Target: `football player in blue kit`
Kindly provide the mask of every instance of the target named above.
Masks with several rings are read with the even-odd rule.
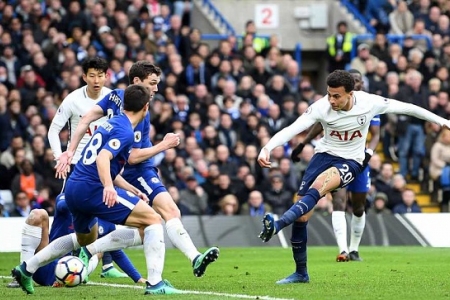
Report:
[[[150,204],[164,219],[167,233],[170,240],[192,263],[194,276],[202,277],[208,265],[216,260],[219,255],[219,249],[215,247],[208,248],[203,254],[198,251],[181,222],[181,213],[159,177],[157,168],[155,167],[153,157],[159,153],[179,145],[180,139],[177,134],[168,133],[161,142],[153,146],[150,140],[150,117],[148,114],[144,121],[135,128],[135,142],[122,175],[127,181],[147,195]],[[57,172],[62,178],[69,165],[77,146],[89,124],[102,117],[121,114],[124,90],[116,89],[95,105],[81,120],[74,134],[71,139],[71,143],[67,151],[61,154],[57,167]],[[150,62],[144,61],[137,61],[129,70],[129,81],[134,84],[141,83],[149,87],[152,97],[158,90],[157,86],[160,81],[161,70]]]
[[[66,204],[64,194],[59,194],[56,200],[55,214],[49,231],[49,217],[47,211],[43,209],[36,209],[32,210],[26,219],[22,232],[21,254],[20,258],[21,262],[27,260],[57,238],[74,232],[73,228],[72,217]],[[33,281],[42,286],[51,286],[58,287],[62,285],[55,280],[55,268],[59,258],[38,269],[33,275]],[[114,262],[136,283],[145,283],[145,281],[122,250],[117,250],[110,253]],[[114,224],[98,219],[99,233],[99,239],[117,228]],[[96,268],[99,258],[101,258],[101,252],[90,259],[88,270],[88,275]]]
[[[332,215],[332,223],[336,239],[339,249],[339,253],[336,258],[336,262],[357,261],[362,261],[359,255],[359,246],[365,226],[365,208],[367,193],[370,188],[370,169],[368,165],[364,171],[355,178],[348,186],[332,193],[333,210]],[[323,127],[320,123],[316,123],[311,129],[304,141],[297,146],[292,152],[291,156],[293,161],[296,162],[300,160],[298,156],[302,151],[305,144],[309,143],[323,131]],[[370,122],[369,130],[371,134],[371,139],[368,148],[374,151],[380,139],[380,118],[377,114]],[[353,211],[350,229],[350,247],[347,246],[347,223],[345,214],[348,192],[351,192],[352,211]],[[363,90],[363,81],[361,73],[356,70],[352,69],[348,71],[353,77],[355,81],[354,90],[359,91]]]
[[[134,246],[143,245],[148,275],[144,294],[177,294],[182,292],[176,289],[166,281],[162,279],[162,273],[165,257],[164,235],[161,217],[147,204],[148,198],[136,188],[130,184],[119,174],[128,158],[134,142],[134,129],[145,117],[148,113],[150,97],[150,93],[147,87],[142,85],[132,85],[125,90],[123,102],[123,113],[114,117],[100,126],[82,152],[82,157],[77,164],[67,182],[65,191],[66,203],[72,215],[75,233],[63,236],[55,240],[11,271],[23,290],[30,294],[34,293],[32,275],[41,267],[51,262],[56,258],[78,249],[82,246],[89,246],[88,250],[80,257],[87,267],[90,258],[97,253],[112,251]],[[129,227],[117,229],[97,240],[98,229],[97,217],[114,224],[121,224]]]

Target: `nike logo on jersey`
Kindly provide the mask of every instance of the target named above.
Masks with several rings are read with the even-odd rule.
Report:
[[[332,126],[337,124],[336,123],[327,123],[328,126]]]

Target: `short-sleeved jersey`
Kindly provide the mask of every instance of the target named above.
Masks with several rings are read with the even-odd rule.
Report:
[[[96,104],[101,107],[103,111],[105,116],[111,117],[113,115],[118,115],[122,113],[123,109],[124,90],[120,89],[114,89],[111,93],[107,95],[101,100]],[[150,114],[148,113],[144,120],[137,125],[134,130],[134,141],[133,148],[147,148],[152,146],[150,138]],[[154,159],[153,157],[140,163],[135,165],[126,164],[124,168],[140,168],[143,166],[154,166]]]
[[[76,165],[74,171],[70,177],[72,180],[76,181],[91,182],[96,185],[101,184],[97,169],[96,158],[102,149],[108,150],[112,153],[113,157],[110,163],[111,178],[114,179],[120,172],[124,164],[128,159],[129,153],[134,141],[134,133],[132,125],[127,116],[123,114],[121,114],[107,121],[100,126],[84,149],[80,160]]]
[[[87,93],[87,85],[71,92],[63,101],[59,107],[55,116],[52,121],[52,125],[56,126],[59,131],[68,123],[70,135],[73,135],[82,117],[96,104],[106,95],[110,93],[112,90],[103,86],[99,99],[95,100],[90,98]],[[92,136],[97,127],[106,121],[106,116],[90,124],[85,134],[81,140],[76,150],[72,163],[76,163],[80,159],[82,151]],[[50,140],[51,147],[55,157],[59,157],[61,154],[61,146]]]

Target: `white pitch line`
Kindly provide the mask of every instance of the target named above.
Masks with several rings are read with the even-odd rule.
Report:
[[[249,299],[272,300],[296,300],[291,298],[280,298],[268,296],[247,295],[239,294],[234,294],[214,292],[200,291],[183,290],[183,294],[191,294],[204,295],[219,296],[232,298],[245,299]],[[143,286],[138,285],[116,284],[105,283],[95,282],[88,282],[88,285],[99,286],[103,286],[119,288],[139,289],[143,289]],[[0,278],[11,278],[11,276],[4,276],[0,275]]]

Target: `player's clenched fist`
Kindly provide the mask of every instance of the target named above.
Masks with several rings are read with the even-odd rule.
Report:
[[[262,148],[262,149],[258,157],[258,163],[259,163],[261,167],[266,168],[270,168],[271,166],[270,158],[270,154],[268,150],[266,148]]]
[[[108,207],[109,208],[115,205],[117,201],[117,192],[114,187],[114,186],[110,185],[112,186],[105,186],[103,192],[103,201]]]
[[[149,199],[146,194],[142,193],[143,192],[138,192],[137,196],[143,201],[147,203],[147,204],[149,203]]]
[[[172,133],[168,133],[164,136],[163,140],[166,144],[168,149],[176,147],[180,144],[181,140],[181,139],[179,134]]]

